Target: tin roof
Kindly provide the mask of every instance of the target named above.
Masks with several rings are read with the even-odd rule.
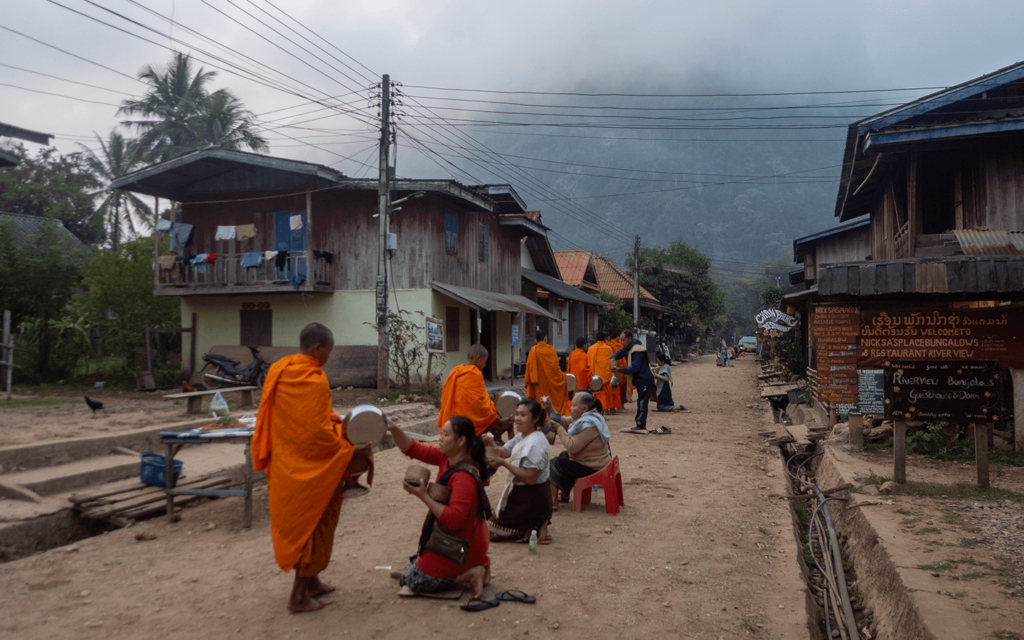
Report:
[[[573,250],[569,251],[558,251],[554,252],[555,259],[564,282],[574,287],[579,287],[583,284],[588,264],[590,263],[593,252],[588,250]]]
[[[603,307],[609,306],[608,304],[562,281],[539,272],[523,268],[521,272],[522,277],[543,289],[559,297],[576,302]]]
[[[594,260],[595,271],[599,289],[622,299],[632,301],[634,292],[633,279],[607,256],[597,256]],[[641,302],[645,301],[656,303],[660,302],[641,285],[639,293]]]
[[[53,222],[57,224],[57,237],[64,242],[65,247],[69,253],[77,251],[88,251],[89,247],[67,229],[61,221],[39,216],[35,216],[23,214],[0,212],[0,223],[7,224],[12,224],[13,238],[20,244],[27,242],[31,236],[35,235],[45,224]]]
[[[1024,232],[993,231],[970,229],[954,230],[964,255],[980,256],[993,255],[1024,255]]]

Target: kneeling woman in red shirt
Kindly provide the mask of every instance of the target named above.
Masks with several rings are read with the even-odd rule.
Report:
[[[404,489],[424,502],[429,511],[420,539],[417,554],[410,558],[411,564],[398,578],[401,584],[416,592],[429,593],[444,591],[459,583],[471,585],[475,599],[480,596],[490,577],[490,562],[488,557],[489,537],[487,523],[492,511],[483,485],[492,473],[486,461],[484,444],[476,433],[472,422],[467,417],[453,416],[443,426],[438,447],[425,445],[415,441],[389,420],[388,427],[399,449],[410,458],[439,467],[437,483],[450,487],[451,493],[447,506],[431,497],[426,486],[418,486],[405,482]]]

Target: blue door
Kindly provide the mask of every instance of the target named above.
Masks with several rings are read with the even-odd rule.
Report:
[[[274,251],[286,251],[292,254],[289,258],[287,272],[278,268],[277,273],[277,279],[293,279],[297,274],[306,275],[306,262],[305,255],[293,255],[297,252],[303,252],[307,249],[306,232],[306,212],[302,210],[294,211],[274,212]],[[298,216],[297,229],[292,221],[294,216]]]

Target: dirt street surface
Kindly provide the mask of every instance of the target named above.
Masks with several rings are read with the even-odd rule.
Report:
[[[710,356],[674,368],[676,400],[693,409],[691,414],[651,414],[648,427],[669,426],[672,435],[630,435],[618,431],[631,425],[635,403],[610,420],[613,453],[620,458],[627,504],[616,517],[605,514],[603,492],[580,514],[565,505],[553,516],[553,543],[530,556],[525,544],[491,544],[490,551],[494,575],[486,594],[517,588],[537,597],[537,604],[503,603],[499,608],[477,614],[459,610],[455,601],[397,598],[398,587],[385,568],[404,569],[415,546],[426,509],[399,486],[408,460],[394,448],[379,454],[375,486],[367,495],[345,498],[331,565],[320,577],[339,588],[323,611],[292,616],[284,610],[292,579],[273,564],[265,487],[257,491],[254,527],[241,529],[241,499],[217,501],[184,511],[181,523],[169,524],[160,518],[0,566],[0,638],[324,638],[513,638],[808,638],[806,598],[797,563],[791,516],[785,501],[772,497],[786,492],[785,474],[777,451],[766,450],[756,432],[766,430],[767,419],[757,400],[753,359],[742,358],[731,368],[718,368]],[[488,489],[494,503],[505,480],[501,471]]]

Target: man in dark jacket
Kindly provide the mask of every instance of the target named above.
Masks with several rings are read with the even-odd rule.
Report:
[[[631,331],[622,331],[624,346],[612,356],[612,371],[618,371],[620,375],[628,375],[632,377],[632,383],[637,388],[637,407],[635,431],[646,431],[649,402],[654,380],[650,367],[647,351],[641,343],[634,338]],[[615,361],[628,356],[629,366],[620,369],[616,366]]]

